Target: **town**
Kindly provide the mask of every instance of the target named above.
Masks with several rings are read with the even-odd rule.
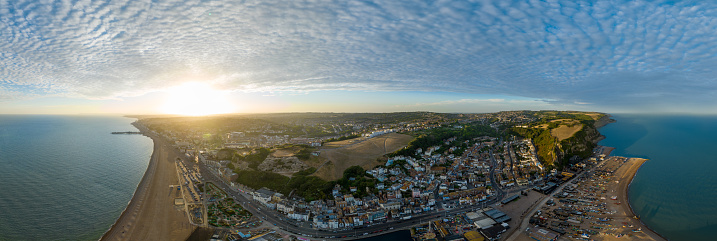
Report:
[[[565,121],[573,116],[592,117],[581,113],[551,113],[516,111],[487,114],[467,114],[405,113],[377,116],[363,114],[358,118],[349,114],[324,114],[253,118],[229,121],[205,120],[201,125],[187,121],[183,123],[168,119],[142,119],[140,123],[171,142],[185,156],[177,161],[178,174],[184,182],[183,199],[175,201],[175,205],[186,206],[187,214],[195,225],[215,228],[216,238],[230,240],[262,238],[268,240],[282,239],[284,233],[299,239],[354,239],[378,235],[402,229],[409,230],[414,240],[499,240],[513,234],[524,217],[542,200],[554,205],[555,201],[546,197],[604,159],[609,152],[591,143],[586,155],[566,156],[560,170],[556,168],[558,160],[542,160],[534,138],[523,136],[511,129],[545,126],[547,132],[575,126],[577,121]],[[378,159],[381,163],[370,167],[355,165],[346,168],[338,180],[326,181],[314,176],[331,161],[323,160],[322,152],[332,151],[328,146],[343,142],[345,146],[360,145],[388,135],[414,136],[395,150],[385,150]],[[530,218],[531,223],[540,224],[544,229],[528,229],[523,235],[540,240],[554,240],[561,235],[582,238],[595,233],[586,229],[578,234],[567,234],[562,220],[559,225],[538,215]],[[291,187],[245,181],[239,176],[258,173],[276,178],[283,183],[290,183],[294,180],[310,180]],[[586,122],[563,140],[570,138],[605,116],[599,116]],[[314,185],[318,187],[312,195],[303,189]],[[562,208],[551,213],[566,213]],[[572,193],[575,187],[563,189]],[[568,219],[573,223],[582,221]]]

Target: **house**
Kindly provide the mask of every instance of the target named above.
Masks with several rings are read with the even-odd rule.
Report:
[[[289,212],[287,216],[292,219],[302,221],[308,221],[310,217],[310,212],[307,210],[294,210],[296,211]]]
[[[341,196],[340,192],[341,190],[341,186],[338,184],[336,184],[332,191],[332,195],[336,197],[339,196]]]
[[[287,213],[294,212],[295,208],[294,205],[284,200],[285,201],[276,202],[276,210],[280,212]]]
[[[274,204],[270,203],[271,200],[275,193],[275,192],[272,191],[266,188],[262,188],[258,190],[251,193],[254,200],[259,202],[264,205],[273,209],[274,209]]]
[[[421,193],[420,189],[416,188],[413,188],[412,191],[412,197],[415,198],[419,198],[421,197]]]
[[[402,205],[398,202],[393,202],[393,201],[391,202],[381,203],[380,206],[382,208],[385,210],[395,210],[400,208],[401,206]]]

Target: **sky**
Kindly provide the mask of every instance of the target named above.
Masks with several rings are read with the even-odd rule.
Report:
[[[717,113],[717,1],[578,1],[570,0],[532,1],[401,1],[333,1],[111,0],[0,0],[0,114],[80,114],[103,113],[136,114],[163,113],[167,109],[199,103],[199,108],[213,103],[235,112],[391,112],[396,111],[483,112],[530,109],[588,110],[614,113],[631,112]],[[212,89],[203,95],[178,94],[183,85]]]

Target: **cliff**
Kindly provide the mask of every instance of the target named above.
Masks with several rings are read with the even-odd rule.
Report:
[[[600,128],[610,123],[612,123],[616,122],[615,120],[611,118],[612,116],[608,114],[604,114],[603,116],[596,121],[595,122],[594,127],[599,129]]]
[[[555,148],[556,156],[556,160],[559,160],[558,166],[564,166],[571,163],[571,160],[575,161],[589,157],[592,153],[592,150],[596,147],[598,142],[605,138],[603,137],[597,129],[615,121],[610,115],[605,114],[595,121],[584,120],[580,122],[584,125],[583,129],[577,132],[571,137],[561,141]]]
[[[539,160],[545,165],[551,165],[559,169],[561,169],[571,163],[589,157],[599,141],[604,138],[597,129],[615,121],[609,115],[591,112],[592,116],[582,114],[573,112],[572,115],[563,114],[559,117],[549,116],[534,123],[531,128],[512,128],[514,134],[532,139],[536,147]],[[565,139],[559,139],[555,134],[551,134],[551,130],[555,130],[561,125],[566,125],[565,122],[574,125],[582,125],[581,129]],[[563,121],[564,124],[553,123],[560,120],[571,120],[569,121]],[[595,114],[599,114],[599,118],[593,119]]]

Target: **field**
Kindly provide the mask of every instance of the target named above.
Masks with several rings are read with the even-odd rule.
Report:
[[[299,160],[305,164],[310,167],[317,167],[323,163],[320,157],[315,156],[309,153],[319,150],[318,148],[312,147],[292,146],[288,146],[290,147],[281,148],[273,150],[273,152],[269,154],[268,158],[280,158],[291,157],[296,156]],[[283,175],[290,176],[295,172],[289,172],[287,173],[279,173]],[[302,158],[302,151],[306,152]]]
[[[586,115],[590,117],[594,120],[598,120],[600,117],[604,115],[605,114],[594,112],[568,112],[571,114],[582,114]]]
[[[578,122],[580,121],[569,119],[556,119],[549,122],[560,124],[557,126],[550,130],[552,136],[556,137],[560,141],[571,137],[576,133],[582,129],[583,125]],[[550,128],[548,124],[542,124],[535,127],[539,128],[544,129]]]
[[[576,133],[582,129],[583,125],[581,124],[576,124],[571,126],[569,125],[560,125],[560,126],[556,128],[551,130],[551,134],[556,137],[560,141],[571,137]]]
[[[367,139],[366,137],[361,137],[357,138],[340,141],[330,142],[325,143],[323,148],[325,149],[328,148],[337,148],[344,147],[344,146],[360,142]]]
[[[343,171],[351,166],[358,165],[367,170],[384,163],[376,160],[384,155],[395,151],[407,145],[414,137],[407,135],[394,133],[390,133],[384,135],[358,142],[351,142],[360,138],[338,142],[334,142],[321,149],[321,153],[319,157],[323,163],[314,175],[328,181],[337,180],[343,175]]]
[[[302,148],[300,147],[291,147],[287,148],[277,149],[269,155],[276,157],[288,157],[293,156]]]

